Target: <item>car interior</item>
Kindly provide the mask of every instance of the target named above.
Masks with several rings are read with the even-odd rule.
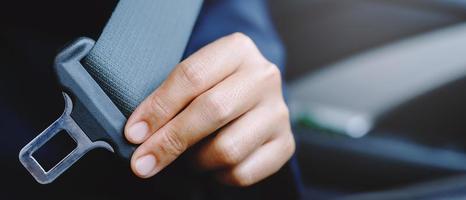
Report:
[[[287,1],[271,0],[271,8],[274,20],[288,52],[286,80],[288,84],[286,91],[298,144],[297,156],[301,170],[305,193],[311,197],[347,199],[392,199],[435,198],[443,194],[458,198],[466,197],[466,192],[462,191],[466,182],[466,122],[466,95],[463,89],[466,85],[466,23],[466,2],[459,0],[415,0],[411,1],[393,0],[291,0]]]

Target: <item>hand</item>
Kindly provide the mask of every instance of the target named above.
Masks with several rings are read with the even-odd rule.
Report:
[[[130,166],[137,176],[144,178],[151,177],[166,167],[190,147],[201,140],[206,140],[196,154],[195,160],[201,169],[215,171],[219,180],[227,184],[245,186],[253,184],[269,176],[279,170],[295,151],[295,144],[290,126],[288,109],[282,96],[280,71],[276,66],[265,59],[250,38],[238,32],[220,39],[204,47],[180,63],[160,86],[140,104],[129,119],[125,128],[125,135],[130,142],[140,145],[133,155]],[[214,133],[214,137],[206,137]]]

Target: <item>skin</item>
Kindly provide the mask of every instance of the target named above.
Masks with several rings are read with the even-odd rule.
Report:
[[[290,127],[289,112],[282,95],[281,76],[278,68],[264,57],[250,38],[241,33],[235,33],[219,39],[201,49],[177,65],[164,82],[138,106],[126,124],[125,137],[134,144],[141,144],[134,153],[131,162],[131,168],[136,175],[142,178],[150,178],[165,168],[190,147],[202,141],[200,147],[193,156],[199,169],[212,171],[220,181],[226,184],[240,186],[249,186],[277,172],[291,157],[295,150],[295,143]]]

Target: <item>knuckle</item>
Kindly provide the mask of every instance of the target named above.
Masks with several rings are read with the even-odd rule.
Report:
[[[284,157],[285,155],[287,159],[286,160],[290,159],[291,156],[295,153],[296,149],[296,144],[294,136],[291,130],[291,128],[287,128],[286,131],[282,132],[280,137],[278,139],[282,145],[281,146],[281,152],[282,150]]]
[[[224,164],[229,166],[233,166],[241,161],[242,157],[239,152],[236,145],[230,140],[221,140],[217,143],[216,147],[216,151],[218,159]]]
[[[180,63],[179,66],[181,73],[181,77],[186,86],[190,88],[201,88],[204,82],[204,78],[202,74],[199,66],[193,63],[190,63],[185,61],[185,62]]]
[[[281,85],[281,74],[279,69],[275,64],[268,62],[267,63],[265,66],[265,69],[263,74],[265,80],[273,83],[279,85]]]
[[[253,47],[255,46],[253,41],[250,37],[245,34],[240,32],[237,32],[230,35],[231,41],[236,45],[240,45],[240,46],[248,48]]]
[[[226,105],[225,100],[221,95],[211,94],[207,94],[202,101],[204,105],[205,110],[207,119],[212,122],[216,124],[223,124],[228,121],[228,120],[232,113],[232,109],[231,109]]]
[[[150,98],[149,103],[150,111],[152,111],[151,115],[152,114],[154,114],[160,118],[161,119],[166,119],[170,117],[170,110],[169,108],[162,98],[159,97],[159,95],[152,95]]]
[[[185,151],[187,147],[187,145],[185,141],[179,137],[179,133],[178,135],[173,129],[162,134],[162,143],[161,147],[162,151],[163,151],[169,155],[176,157]]]
[[[289,109],[287,106],[283,101],[278,107],[278,111],[277,112],[280,120],[284,120],[289,121],[290,116]]]
[[[288,157],[291,157],[295,152],[296,148],[296,144],[292,133],[290,131],[289,134],[288,139],[289,137],[285,150],[286,148],[286,150]]]
[[[252,174],[248,171],[244,170],[234,170],[231,175],[231,180],[233,184],[242,187],[246,187],[251,185],[255,183],[255,181]]]

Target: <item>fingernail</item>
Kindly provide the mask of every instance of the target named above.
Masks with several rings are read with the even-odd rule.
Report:
[[[134,142],[140,143],[143,142],[147,135],[149,130],[148,124],[146,122],[142,121],[142,122],[135,123],[135,124],[131,126],[128,130],[128,139]]]
[[[137,159],[135,165],[135,169],[137,174],[141,176],[147,176],[152,172],[155,167],[156,163],[156,160],[154,156],[150,154],[148,154]]]

